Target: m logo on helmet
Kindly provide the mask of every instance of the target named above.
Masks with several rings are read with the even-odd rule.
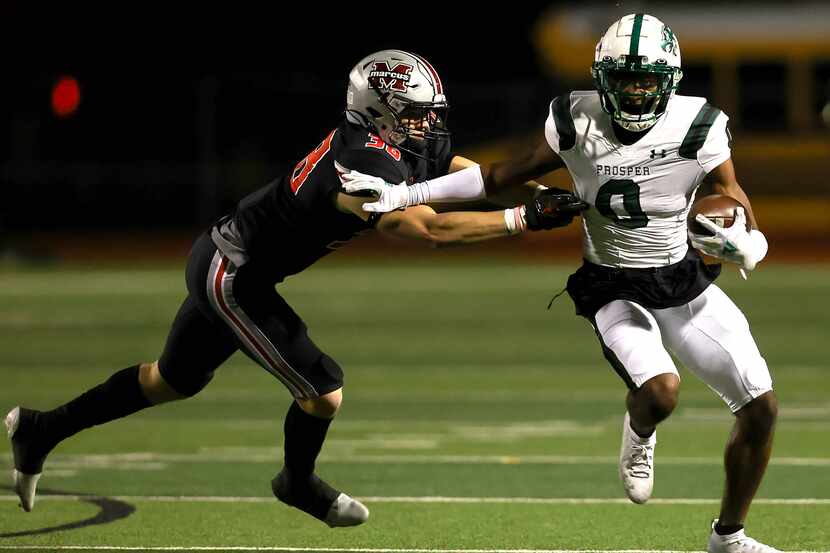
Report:
[[[394,67],[390,68],[388,63],[384,61],[374,61],[373,66],[368,76],[368,81],[370,88],[400,92],[407,92],[410,75],[414,68],[412,65],[404,63],[397,63]]]

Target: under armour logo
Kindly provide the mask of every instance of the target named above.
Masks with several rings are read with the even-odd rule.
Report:
[[[654,159],[659,156],[661,158],[665,158],[667,154],[665,150],[659,150],[654,149],[650,150],[650,159]]]

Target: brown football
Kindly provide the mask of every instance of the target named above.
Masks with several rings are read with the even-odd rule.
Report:
[[[718,194],[712,194],[698,199],[693,205],[689,212],[687,220],[688,227],[690,231],[696,234],[707,235],[713,234],[694,219],[697,214],[702,214],[719,226],[726,228],[730,227],[734,223],[735,209],[738,207],[743,207],[739,201],[729,196]],[[747,219],[747,230],[749,231],[751,227]]]

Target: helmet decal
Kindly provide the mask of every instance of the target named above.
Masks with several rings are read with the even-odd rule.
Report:
[[[378,90],[388,90],[407,93],[410,76],[414,68],[412,65],[405,63],[397,63],[390,68],[391,62],[377,60],[372,62],[372,69],[369,71],[368,80],[369,87]]]
[[[668,25],[664,25],[661,32],[662,38],[660,47],[661,46],[662,50],[669,54],[676,55],[679,49],[678,42],[673,32]]]

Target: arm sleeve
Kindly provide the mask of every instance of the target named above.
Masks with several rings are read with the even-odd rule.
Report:
[[[728,116],[721,112],[717,117],[710,128],[705,141],[697,154],[698,162],[706,174],[710,172],[719,165],[731,157],[731,137],[727,128]]]
[[[456,202],[481,199],[485,198],[486,194],[483,178],[479,164],[430,180],[413,184],[407,188],[409,196],[407,206],[436,202]]]

